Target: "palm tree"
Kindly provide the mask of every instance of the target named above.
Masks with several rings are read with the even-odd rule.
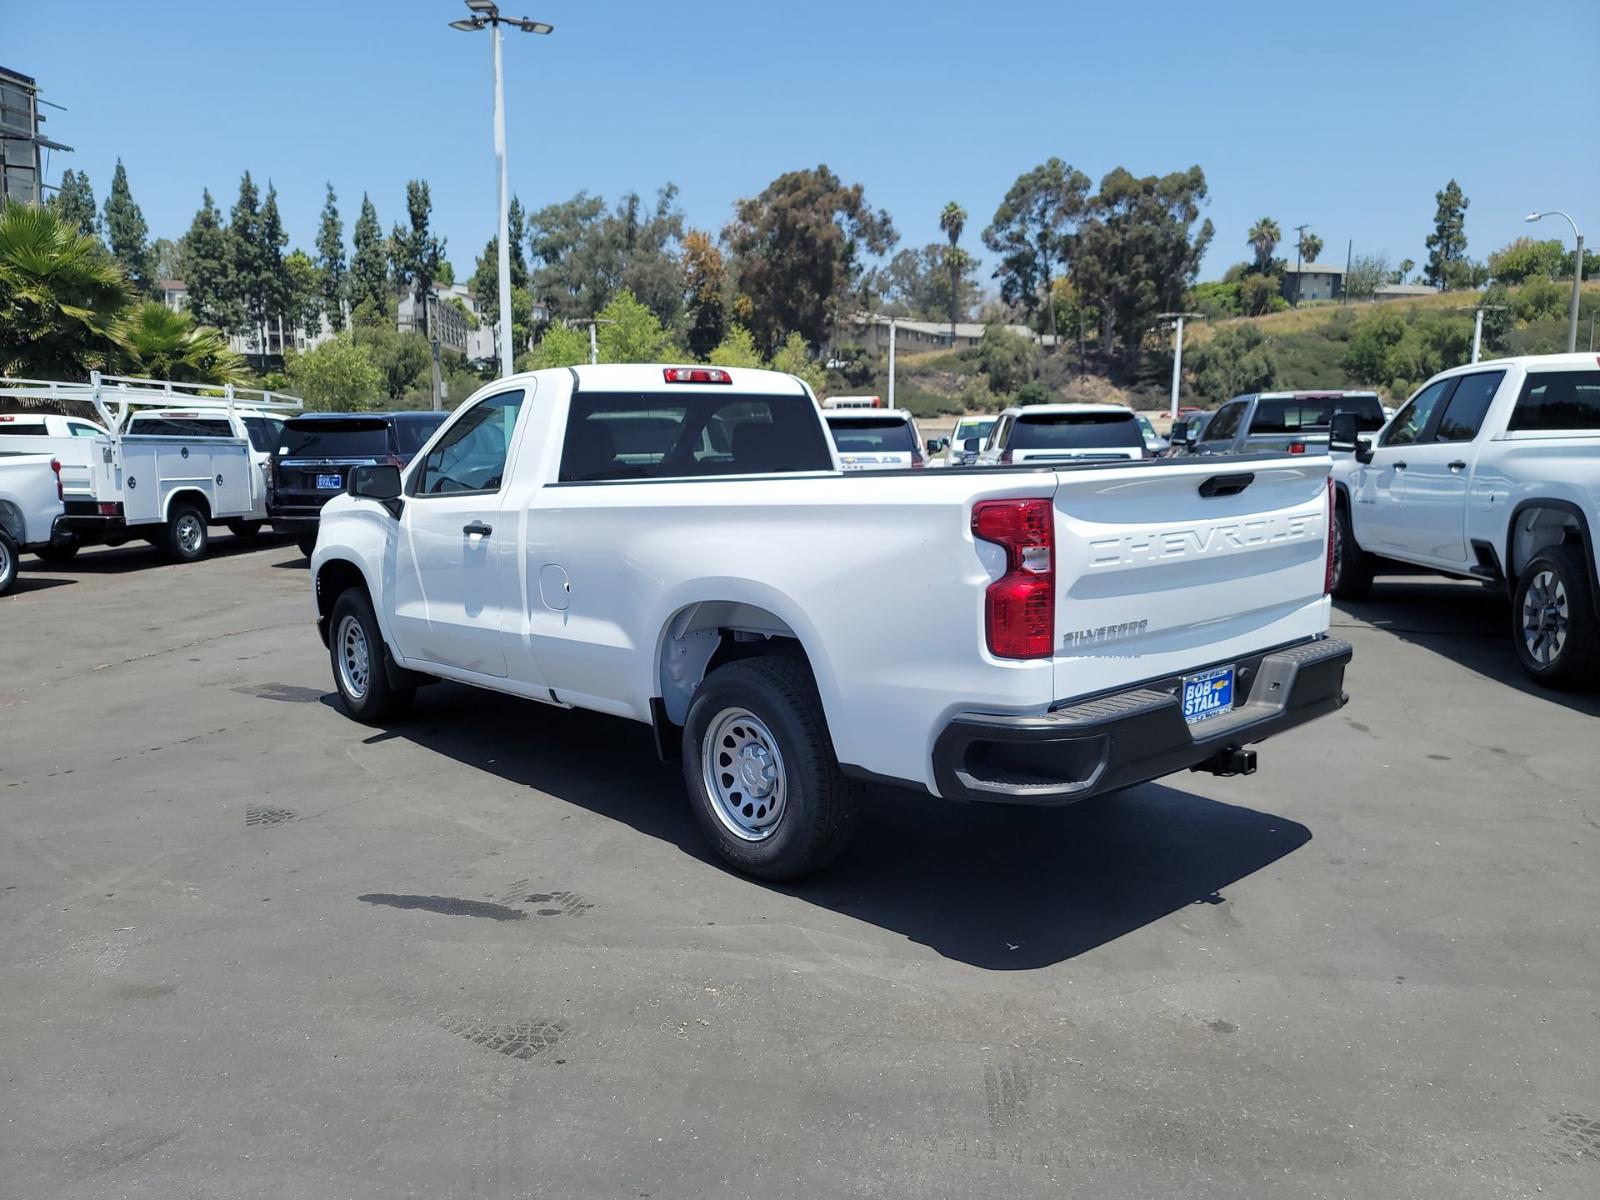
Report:
[[[107,255],[97,239],[86,235],[45,207],[12,203],[0,210],[0,375],[35,377],[75,381],[115,361],[118,355],[117,322],[128,302],[129,286],[123,271]]]
[[[206,383],[240,383],[245,377],[245,364],[242,357],[230,350],[224,335],[211,327],[196,326],[190,314],[170,310],[161,302],[151,300],[139,305],[120,325],[118,333],[132,367],[138,374],[175,382]]]
[[[1257,272],[1265,274],[1270,270],[1273,252],[1281,237],[1281,230],[1277,223],[1269,217],[1262,217],[1250,228],[1246,242],[1254,249]]]
[[[955,344],[959,299],[959,279],[965,256],[958,248],[957,244],[964,228],[968,213],[956,202],[950,201],[942,210],[939,222],[941,230],[946,234],[950,247],[948,256],[951,278],[950,318],[951,324],[951,344],[953,349]]]
[[[1307,232],[1303,237],[1299,245],[1299,249],[1305,263],[1309,264],[1314,263],[1324,247],[1323,240],[1315,234]]]
[[[1404,284],[1409,274],[1415,267],[1415,261],[1408,259],[1403,259],[1399,265],[1399,277],[1398,282]]]

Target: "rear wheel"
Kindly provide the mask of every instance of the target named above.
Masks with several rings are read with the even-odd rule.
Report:
[[[14,539],[4,529],[0,529],[0,595],[4,595],[13,589],[17,577],[19,549]]]
[[[236,521],[229,523],[227,527],[234,536],[241,539],[251,539],[259,535],[263,527],[264,521]]]
[[[297,548],[308,560],[314,551],[317,539],[316,534],[296,536],[295,543]]]
[[[1597,619],[1584,547],[1563,545],[1545,548],[1524,569],[1518,579],[1512,608],[1513,632],[1519,657],[1526,672],[1539,683],[1558,688],[1590,688],[1600,685],[1600,623]]]
[[[78,553],[80,546],[79,542],[73,541],[60,544],[46,544],[34,548],[33,553],[43,561],[53,563],[62,563],[70,560]]]
[[[206,517],[199,507],[188,503],[179,503],[172,508],[160,544],[163,553],[173,562],[193,562],[205,557],[209,544],[209,530]]]
[[[408,682],[397,688],[391,680],[388,652],[369,599],[360,588],[349,588],[340,594],[335,602],[330,621],[329,649],[336,689],[342,709],[355,720],[370,724],[382,723],[402,715],[414,700],[415,685]]]
[[[789,658],[765,657],[735,661],[712,672],[696,692],[683,731],[683,770],[697,823],[723,859],[747,874],[769,880],[790,879],[826,866],[844,850],[852,836],[860,804],[861,786],[844,776],[837,763],[814,682],[806,664]]]
[[[1332,595],[1339,600],[1361,600],[1370,593],[1375,573],[1375,559],[1360,548],[1354,537],[1348,506],[1341,500],[1335,510],[1333,554],[1334,558]]]

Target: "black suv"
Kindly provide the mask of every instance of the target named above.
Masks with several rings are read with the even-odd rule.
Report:
[[[299,549],[309,557],[316,541],[320,510],[327,500],[345,489],[351,467],[384,463],[403,467],[411,460],[449,415],[437,412],[402,412],[370,414],[305,414],[286,420],[272,457],[267,513],[275,531],[294,535]]]

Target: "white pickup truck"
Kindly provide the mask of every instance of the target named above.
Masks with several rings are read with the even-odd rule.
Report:
[[[556,705],[583,708],[651,724],[663,757],[679,757],[697,820],[721,855],[741,870],[766,878],[789,878],[825,864],[844,847],[865,780],[902,784],[950,799],[1060,805],[1193,767],[1227,775],[1254,770],[1252,743],[1340,708],[1348,644],[1328,638],[1329,460],[1258,455],[1221,462],[1181,459],[969,471],[842,472],[813,395],[795,377],[761,370],[604,364],[518,374],[482,389],[459,408],[407,467],[361,466],[323,510],[312,566],[317,617],[343,710],[361,722],[386,723],[402,714],[420,683],[437,676]]]
[[[81,544],[119,545],[136,537],[148,540],[175,561],[193,561],[208,551],[210,524],[224,524],[240,536],[258,532],[266,517],[267,468],[284,412],[299,412],[299,400],[253,389],[93,375],[87,383],[0,379],[0,407],[11,401],[92,406],[109,432],[87,437],[80,428],[59,436],[0,436],[0,456],[13,449],[50,452],[59,462],[66,512],[60,524],[71,536],[46,550],[46,557],[69,557]]]
[[[1593,354],[1564,354],[1485,361],[1441,373],[1424,384],[1372,439],[1359,436],[1354,415],[1333,417],[1332,449],[1336,452],[1337,525],[1334,596],[1355,600],[1365,596],[1386,559],[1505,587],[1512,601],[1512,634],[1521,662],[1533,679],[1556,686],[1593,687],[1600,683],[1600,540],[1600,359]]]
[[[22,551],[45,549],[58,535],[57,520],[63,512],[59,464],[48,455],[0,455],[0,596],[10,592],[16,583],[19,556]]]

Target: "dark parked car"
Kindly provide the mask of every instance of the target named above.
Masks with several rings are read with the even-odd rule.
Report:
[[[1192,429],[1188,449],[1194,455],[1220,455],[1257,452],[1301,454],[1322,454],[1328,451],[1330,421],[1335,414],[1348,413],[1356,415],[1360,432],[1369,433],[1381,429],[1387,420],[1377,393],[1366,391],[1299,391],[1240,395],[1222,405],[1197,437]]]
[[[441,412],[402,412],[366,414],[305,414],[286,421],[272,457],[267,514],[276,532],[292,534],[298,547],[308,556],[315,545],[321,508],[329,498],[344,490],[351,467],[384,463],[405,467],[449,415]]]

